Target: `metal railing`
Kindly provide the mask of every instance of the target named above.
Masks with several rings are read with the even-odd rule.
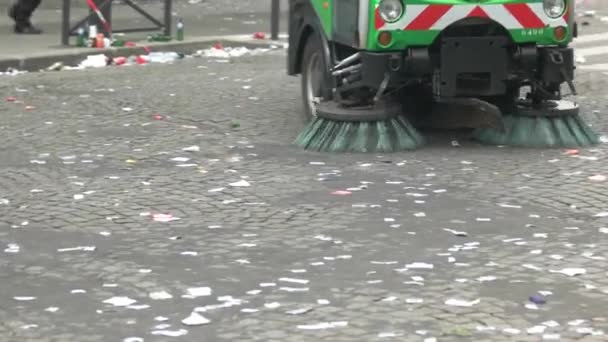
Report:
[[[104,32],[108,37],[112,33],[119,33],[142,32],[162,30],[164,35],[171,36],[172,8],[172,0],[164,0],[163,21],[157,19],[131,0],[122,0],[122,2],[137,12],[142,16],[150,21],[155,26],[151,27],[135,28],[116,30],[112,28],[112,32]],[[76,31],[86,23],[103,28],[103,25],[100,25],[100,20],[94,12],[90,11],[88,16],[80,20],[74,25],[70,24],[71,16],[70,10],[71,8],[71,0],[63,0],[62,15],[62,25],[61,44],[64,46],[69,46],[69,37],[77,34]],[[111,23],[111,7],[114,0],[94,0],[99,10],[103,15],[107,22]]]
[[[112,32],[104,32],[108,37],[112,33],[119,33],[140,32],[153,31],[162,29],[164,35],[171,36],[172,8],[172,0],[164,0],[164,19],[162,22],[151,15],[131,0],[121,0],[155,25],[153,27],[124,29],[115,31],[112,27]],[[103,28],[99,19],[92,10],[88,16],[80,20],[74,25],[70,24],[71,16],[70,10],[71,8],[71,0],[63,0],[62,15],[62,25],[61,44],[64,46],[69,46],[69,40],[71,36],[75,36],[78,29],[86,23]],[[271,40],[279,40],[280,20],[280,0],[271,0],[271,7],[270,22]],[[98,8],[107,22],[111,23],[111,7],[113,0],[94,0]]]

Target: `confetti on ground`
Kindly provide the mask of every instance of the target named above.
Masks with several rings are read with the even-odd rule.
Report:
[[[211,322],[210,320],[201,315],[196,312],[192,312],[191,315],[181,321],[185,325],[192,326],[208,324]]]
[[[297,327],[298,329],[307,330],[320,330],[334,328],[342,327],[346,327],[349,323],[345,321],[338,321],[336,322],[326,322],[314,324],[304,325],[298,325]]]
[[[198,287],[194,288],[191,288],[187,289],[187,295],[182,296],[182,297],[191,298],[195,298],[205,296],[209,296],[213,293],[212,292],[211,288],[207,287]]]
[[[173,298],[173,296],[169,293],[165,291],[160,291],[156,292],[151,292],[149,295],[149,297],[153,300],[164,300]]]
[[[162,223],[171,222],[176,220],[180,220],[180,218],[176,217],[175,217],[171,214],[155,214],[153,215],[152,216],[153,220],[157,222],[164,222]]]
[[[407,264],[405,267],[408,269],[433,269],[434,267],[434,265],[432,264],[420,262],[413,262],[415,263]]]
[[[470,301],[459,299],[449,299],[444,302],[444,304],[451,306],[468,307],[470,307],[476,305],[480,303],[480,299],[475,299],[477,300]]]
[[[241,181],[234,182],[229,184],[230,186],[235,187],[249,187],[250,185],[250,183],[245,180],[239,180]]]
[[[181,329],[177,330],[156,330],[151,332],[152,335],[162,336],[173,337],[177,337],[187,335],[188,331],[184,329]]]
[[[557,270],[550,270],[551,273],[560,273],[569,276],[575,276],[579,275],[586,274],[586,270],[583,268],[563,268],[565,269]]]
[[[121,307],[129,306],[137,302],[135,300],[125,296],[116,296],[118,297],[114,297],[104,300],[103,303],[110,304],[114,306]]]
[[[93,246],[77,246],[79,247],[64,248],[56,250],[59,252],[63,252],[82,251],[95,251],[97,247]]]

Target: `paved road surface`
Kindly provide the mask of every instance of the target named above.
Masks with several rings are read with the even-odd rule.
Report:
[[[284,76],[284,51],[227,60],[195,58],[172,64],[0,77],[0,94],[18,100],[0,104],[0,174],[0,335],[3,341],[514,341],[605,341],[608,330],[607,221],[607,144],[570,154],[562,150],[535,150],[480,146],[459,133],[431,134],[429,145],[419,151],[386,155],[333,155],[304,152],[290,144],[302,125],[299,114],[298,79]],[[600,72],[586,72],[579,82],[584,116],[602,134],[608,134],[608,99],[602,85],[607,77]],[[336,190],[349,190],[350,196],[335,195]]]

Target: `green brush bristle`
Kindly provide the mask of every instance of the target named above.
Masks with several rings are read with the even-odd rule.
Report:
[[[473,134],[474,138],[483,143],[497,145],[505,145],[523,147],[534,147],[545,148],[552,147],[561,148],[582,147],[591,146],[599,143],[599,138],[584,122],[580,116],[543,116],[533,117],[508,115],[502,118],[507,132],[501,132],[495,129],[485,128],[476,129]]]
[[[368,152],[368,143],[370,131],[370,123],[366,122],[356,123],[357,126],[355,132],[355,136],[349,150],[351,152]]]
[[[390,124],[390,121],[386,122],[382,121],[380,122],[376,122],[377,142],[376,148],[376,152],[392,152],[393,150],[391,143],[391,136],[390,136],[388,124]]]
[[[386,121],[366,122],[340,122],[321,118],[317,118],[307,125],[295,140],[295,144],[308,150],[327,152],[392,152],[417,148],[423,143],[422,137],[408,121],[403,118],[394,118]]]

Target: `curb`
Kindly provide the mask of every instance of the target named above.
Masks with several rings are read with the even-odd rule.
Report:
[[[186,54],[191,54],[198,50],[209,48],[214,44],[219,42],[225,47],[245,47],[250,49],[261,48],[268,48],[274,45],[282,44],[281,40],[277,41],[265,40],[254,40],[248,36],[219,36],[215,37],[203,37],[185,42],[151,43],[135,47],[116,47],[99,49],[87,48],[66,48],[64,52],[60,50],[50,53],[37,56],[11,57],[0,60],[0,71],[5,71],[10,68],[31,72],[43,70],[55,63],[61,62],[65,65],[76,66],[90,55],[103,54],[113,58],[118,57],[128,57],[132,55],[142,55],[147,54],[146,48],[153,52],[174,52]]]

